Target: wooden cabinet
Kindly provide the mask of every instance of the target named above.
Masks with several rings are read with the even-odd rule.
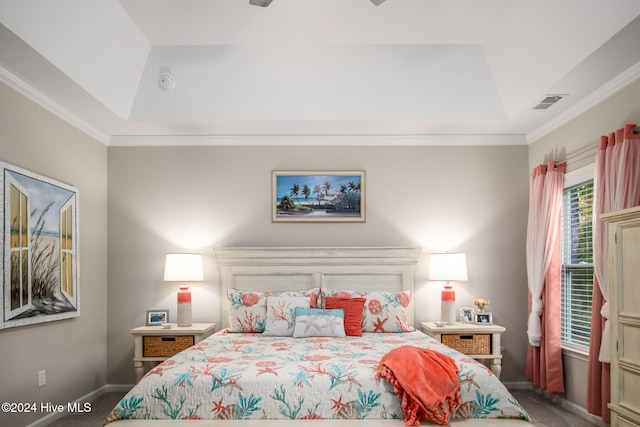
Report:
[[[611,377],[611,426],[640,426],[640,207],[637,207],[602,215],[602,219],[609,224],[609,301],[610,305],[611,359],[610,369]]]

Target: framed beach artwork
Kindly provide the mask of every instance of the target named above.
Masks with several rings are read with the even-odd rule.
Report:
[[[365,222],[365,171],[272,171],[272,222]]]
[[[0,161],[4,233],[2,267],[3,287],[1,296],[2,302],[2,314],[0,329],[75,317],[80,316],[78,228],[78,190],[71,186]]]

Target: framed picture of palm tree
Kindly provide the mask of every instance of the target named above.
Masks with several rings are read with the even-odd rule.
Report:
[[[272,222],[365,222],[365,171],[333,171],[322,170],[318,171],[272,171]]]

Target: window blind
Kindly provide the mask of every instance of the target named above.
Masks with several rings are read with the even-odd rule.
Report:
[[[593,262],[592,223],[593,201],[593,179],[565,189],[563,196],[562,229],[561,326],[561,340],[565,343],[583,347],[589,347],[594,269]]]

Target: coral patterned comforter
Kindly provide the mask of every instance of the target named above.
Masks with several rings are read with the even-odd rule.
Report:
[[[461,404],[452,418],[512,418],[529,419],[526,412],[488,368],[418,331],[403,333],[364,333],[363,337],[319,338],[266,337],[260,334],[229,333],[221,331],[155,367],[114,408],[106,423],[121,419],[358,419],[403,418],[401,404],[388,383],[382,379],[374,379],[375,371],[382,356],[394,348],[407,345],[437,350],[454,358],[459,368],[461,387]]]

